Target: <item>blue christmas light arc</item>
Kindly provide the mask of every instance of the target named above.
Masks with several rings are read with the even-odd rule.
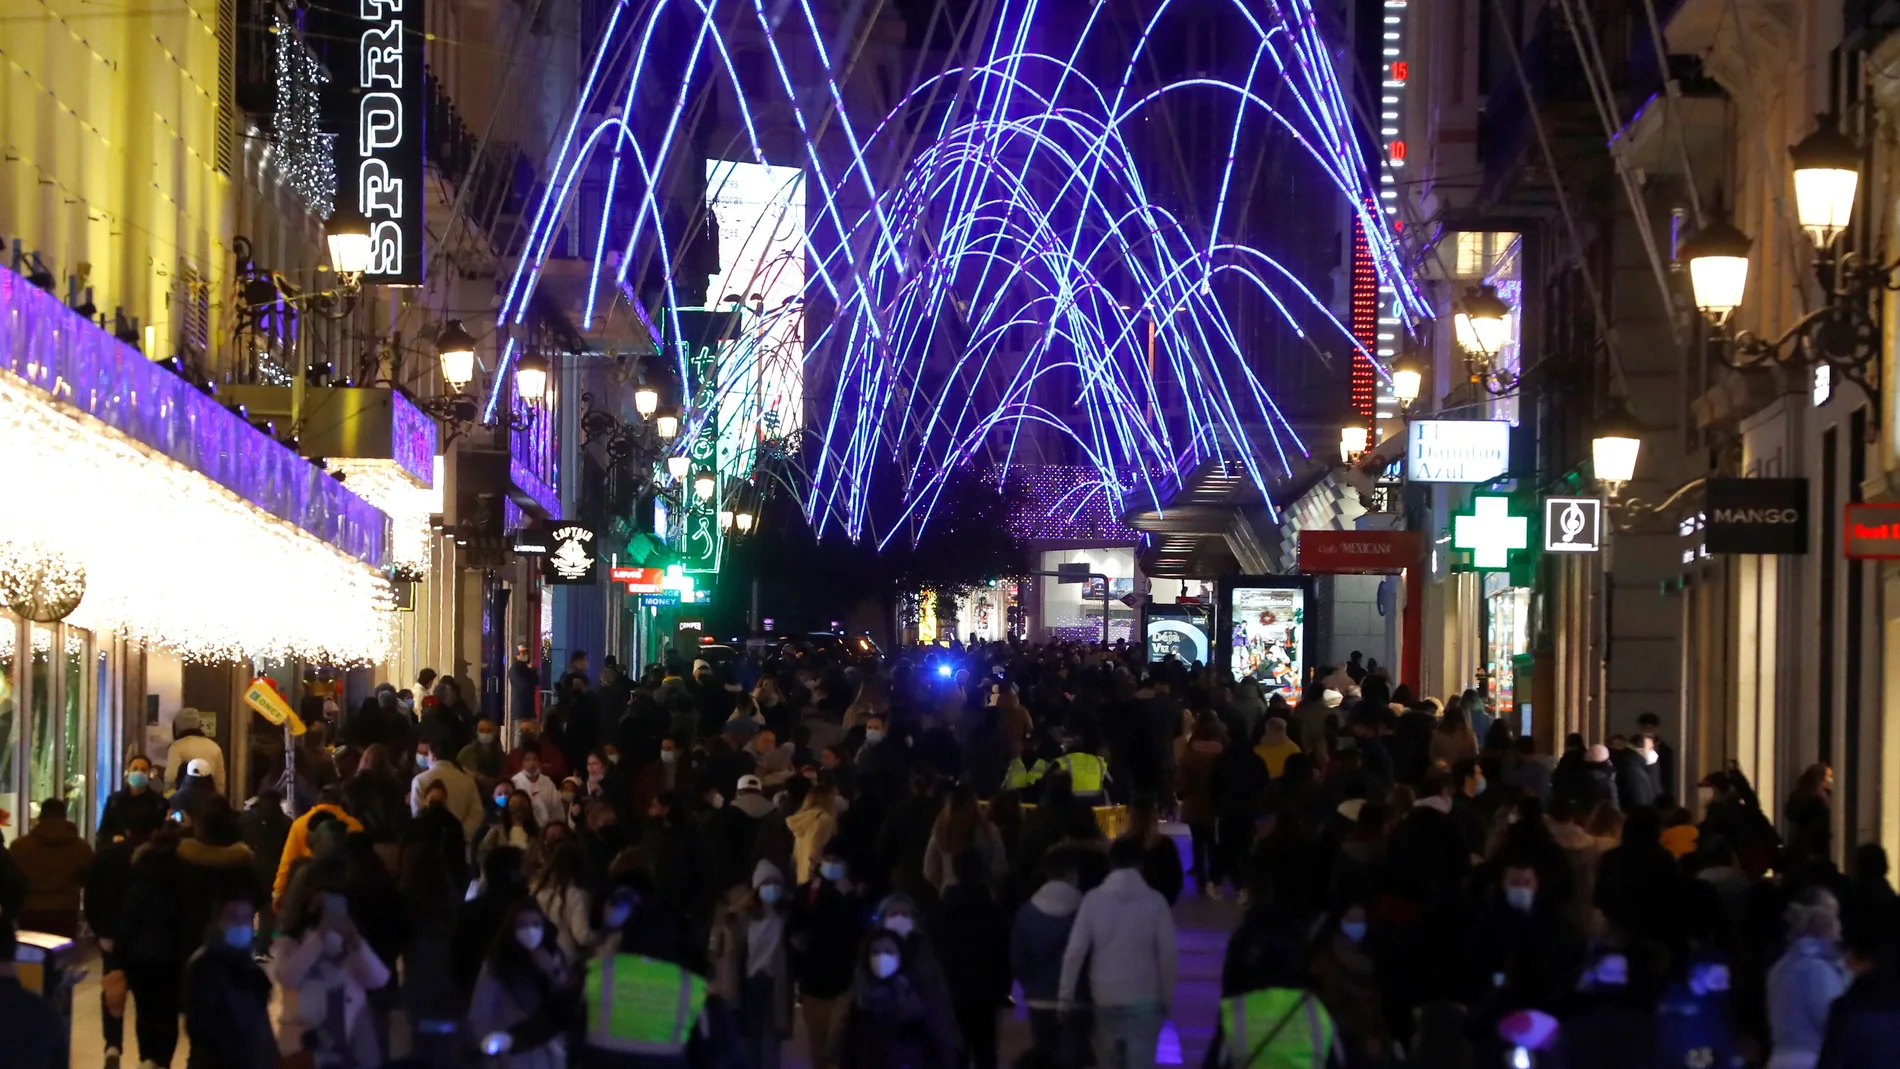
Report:
[[[1267,252],[1223,234],[1241,139],[1278,131],[1317,163],[1367,233],[1380,283],[1392,292],[1392,313],[1409,327],[1430,313],[1373,193],[1372,178],[1311,0],[1228,0],[1256,38],[1240,82],[1202,76],[1137,90],[1137,66],[1167,19],[1190,17],[1161,0],[1146,18],[1124,69],[1098,85],[1081,65],[1102,27],[1102,5],[1092,5],[1066,57],[1029,47],[1042,0],[998,0],[968,63],[945,63],[868,124],[852,114],[811,2],[748,0],[621,0],[612,10],[554,154],[521,258],[503,291],[496,326],[520,325],[580,181],[600,152],[612,153],[601,217],[582,226],[595,240],[583,327],[593,327],[604,274],[654,341],[681,336],[674,278],[662,271],[664,330],[634,292],[629,275],[640,248],[673,249],[656,191],[678,168],[702,166],[683,124],[695,85],[722,80],[753,162],[767,164],[757,117],[762,104],[789,111],[799,155],[806,177],[806,297],[828,296],[836,315],[805,343],[805,358],[835,369],[831,394],[808,419],[815,442],[798,496],[813,526],[883,543],[928,524],[951,471],[985,453],[1013,460],[1028,428],[1068,438],[1100,475],[1091,492],[1161,503],[1162,488],[1203,459],[1234,461],[1261,488],[1308,452],[1266,389],[1225,305],[1235,287],[1256,292],[1304,338],[1303,323],[1323,325],[1314,345],[1365,352],[1305,281]],[[1211,91],[1232,97],[1234,121],[1208,227],[1195,228],[1149,196],[1142,163],[1124,136],[1170,94]],[[672,13],[696,27],[679,78],[660,81],[647,70],[662,17]],[[753,319],[731,359],[758,364],[786,356],[760,347],[782,316],[802,314],[802,298]],[[905,473],[899,514],[872,516],[872,476],[895,461]],[[727,26],[751,48],[762,42],[771,67],[748,88],[737,75]],[[636,200],[617,266],[607,266],[611,205]],[[816,54],[809,92],[798,92],[786,53]],[[1175,384],[1185,421],[1154,420],[1166,383]],[[492,419],[518,342],[510,335],[486,414]],[[657,137],[645,140],[627,116],[666,115]],[[821,98],[830,109],[822,153],[810,108]],[[1037,336],[1018,352],[1008,340],[1025,325]],[[1137,292],[1115,294],[1108,279],[1125,277]],[[667,353],[685,372],[684,346]],[[1048,384],[1074,381],[1066,397]]]

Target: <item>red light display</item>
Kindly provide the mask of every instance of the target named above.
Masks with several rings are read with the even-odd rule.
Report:
[[[1370,428],[1375,420],[1376,373],[1370,354],[1375,351],[1377,342],[1378,284],[1372,255],[1362,219],[1354,217],[1351,260],[1350,291],[1350,329],[1358,345],[1352,356],[1350,386],[1351,411]],[[1376,210],[1376,206],[1368,201],[1367,210]]]

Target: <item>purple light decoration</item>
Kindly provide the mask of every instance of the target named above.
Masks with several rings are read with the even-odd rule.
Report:
[[[944,473],[984,455],[1012,464],[1032,429],[1067,440],[1104,489],[1081,499],[1161,501],[1182,470],[1210,458],[1232,463],[1260,488],[1309,452],[1267,392],[1224,304],[1235,287],[1258,294],[1304,337],[1297,314],[1322,324],[1312,341],[1345,352],[1359,344],[1306,283],[1269,255],[1221,233],[1240,138],[1278,129],[1319,164],[1364,226],[1381,283],[1395,293],[1394,312],[1409,323],[1431,314],[1407,272],[1379,202],[1311,0],[1227,0],[1258,39],[1241,83],[1206,76],[1134,90],[1146,48],[1164,19],[1194,17],[1161,0],[1149,15],[1127,65],[1099,87],[1077,66],[1101,28],[1092,7],[1065,57],[1030,48],[1040,0],[1003,0],[992,12],[973,65],[933,72],[874,124],[851,115],[809,0],[798,0],[802,21],[759,0],[658,0],[624,21],[617,5],[569,123],[497,323],[520,322],[579,179],[596,152],[612,152],[609,187],[638,200],[613,287],[659,345],[654,319],[673,316],[668,336],[680,337],[671,275],[665,277],[668,307],[651,316],[632,294],[628,276],[643,240],[669,248],[656,191],[694,149],[679,127],[704,63],[735,105],[753,161],[767,165],[753,117],[761,103],[789,111],[815,200],[810,218],[835,229],[822,249],[806,233],[809,290],[836,298],[836,311],[805,351],[830,366],[831,406],[806,428],[818,440],[798,494],[816,529],[838,522],[851,538],[926,525],[942,492]],[[1234,121],[1210,227],[1191,226],[1150,199],[1141,162],[1122,135],[1167,94],[1212,89],[1232,95]],[[662,13],[684,11],[697,29],[676,87],[642,79]],[[870,517],[872,474],[895,463],[907,472],[902,515]],[[737,78],[726,32],[769,54],[777,85]],[[604,118],[580,138],[581,115],[628,116],[638,108],[668,116],[662,133],[645,141],[619,117]],[[914,129],[901,120],[948,85],[956,97],[930,128]],[[607,235],[606,217],[598,220],[585,322],[593,322]],[[817,143],[814,99],[828,101],[837,135]],[[1152,420],[1165,381],[1184,409],[1170,420]],[[787,50],[815,82],[801,95]],[[1052,377],[1076,384],[1067,397],[1050,396]],[[611,85],[599,81],[607,52],[617,55]],[[1130,279],[1134,294],[1109,292],[1113,276]],[[880,185],[872,161],[897,164]],[[749,2],[758,30],[737,27]],[[502,375],[516,353],[512,339],[503,349]]]
[[[434,478],[434,461],[438,453],[438,425],[435,420],[425,415],[399,391],[392,390],[391,443],[392,459],[423,486],[431,486]]]
[[[1013,534],[1030,541],[1099,542],[1133,545],[1140,534],[1120,523],[1120,495],[1104,482],[1098,469],[1081,465],[1049,465],[1010,474],[1010,486],[1017,494],[1007,522]],[[1131,483],[1136,476],[1131,472],[1126,477]]]
[[[212,480],[272,517],[299,528],[374,568],[388,564],[389,518],[302,457],[256,429],[204,393],[149,360],[8,269],[0,268],[0,372],[10,373],[63,407],[92,419],[138,444]],[[433,451],[425,469],[432,473]]]

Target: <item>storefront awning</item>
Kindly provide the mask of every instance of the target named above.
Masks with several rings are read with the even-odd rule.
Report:
[[[192,657],[296,656],[342,662],[379,660],[388,642],[390,589],[380,570],[389,560],[389,518],[319,469],[9,270],[0,269],[0,454],[8,457],[8,507],[0,510],[0,550],[18,560],[55,557],[84,573],[85,595],[72,619],[95,630],[117,630]]]

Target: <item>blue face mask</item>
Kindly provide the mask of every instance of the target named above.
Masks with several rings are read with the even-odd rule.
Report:
[[[126,779],[129,786],[134,789],[141,789],[147,786],[149,782],[149,775],[141,771],[132,771],[127,774]]]
[[[820,865],[820,874],[823,879],[831,881],[842,879],[845,873],[845,867],[842,863],[832,862],[825,862]]]
[[[418,768],[426,771],[432,767],[433,760],[430,754],[418,753],[415,758]]]
[[[249,924],[241,925],[234,924],[225,928],[223,934],[224,940],[228,946],[234,949],[249,949],[253,943],[254,934],[253,929]]]
[[[1340,932],[1347,938],[1355,943],[1363,943],[1367,930],[1367,923],[1363,921],[1342,921],[1340,925]]]
[[[780,900],[783,889],[781,885],[774,883],[763,884],[758,889],[758,894],[762,902],[768,905],[776,904]]]

